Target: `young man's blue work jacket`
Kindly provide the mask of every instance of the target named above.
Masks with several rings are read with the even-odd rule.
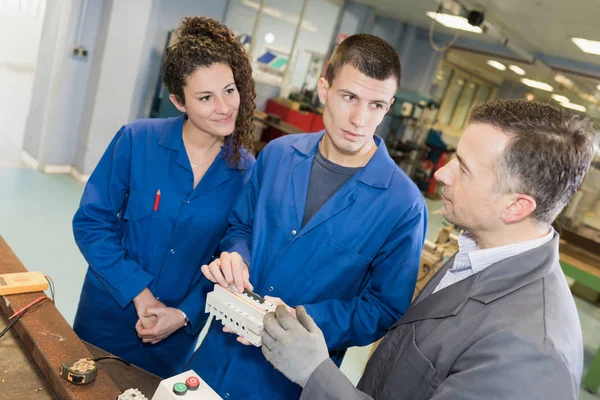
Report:
[[[381,138],[374,137],[378,149],[366,166],[360,170],[324,204],[306,225],[302,226],[309,179],[317,147],[323,137],[322,133],[290,135],[271,142],[259,155],[251,179],[230,215],[230,227],[221,243],[221,250],[240,253],[250,264],[250,280],[258,294],[279,297],[290,306],[304,305],[324,334],[333,359],[339,364],[347,347],[368,344],[380,338],[393,323],[401,317],[409,305],[414,291],[426,229],[427,216],[425,203],[417,187],[391,159]],[[299,397],[301,388],[288,380],[265,360],[259,348],[238,344],[235,335],[222,332],[220,322],[213,321],[207,336],[185,368],[192,368],[224,398],[241,399],[291,399]]]

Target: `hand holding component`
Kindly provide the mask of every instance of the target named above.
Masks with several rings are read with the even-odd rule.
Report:
[[[267,360],[290,380],[304,387],[310,377],[320,364],[329,357],[327,346],[322,332],[302,306],[296,308],[297,319],[289,313],[284,305],[279,305],[274,313],[267,313],[264,318],[264,329],[262,335],[262,352]]]
[[[222,252],[219,258],[215,260],[208,265],[202,265],[201,270],[206,278],[215,283],[219,283],[222,287],[226,288],[234,284],[239,293],[244,291],[244,289],[253,290],[253,286],[249,283],[249,270],[242,258],[237,252],[227,253],[229,252]]]
[[[283,305],[284,305],[289,313],[296,318],[296,309],[287,305],[282,299],[278,297],[264,296],[264,299],[276,306]]]
[[[264,299],[276,306],[281,305],[285,306],[288,312],[296,318],[296,310],[284,303],[281,299],[277,297],[265,296]],[[252,343],[240,336],[238,336],[237,339],[238,342],[247,346],[253,345]],[[223,332],[234,334],[237,334],[226,326],[223,327]]]
[[[238,335],[237,340],[240,343],[247,346],[253,346],[253,344],[247,340],[243,338],[244,337]],[[223,326],[223,332],[237,335],[237,333],[230,329],[226,326]]]

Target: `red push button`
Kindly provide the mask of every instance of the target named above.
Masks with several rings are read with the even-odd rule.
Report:
[[[192,377],[188,377],[186,381],[186,384],[189,390],[194,391],[192,390],[197,390],[200,384],[200,382],[198,378],[194,376],[190,376]]]

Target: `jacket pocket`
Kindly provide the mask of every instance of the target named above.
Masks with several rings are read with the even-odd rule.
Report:
[[[153,237],[155,233],[153,228],[160,216],[160,211],[153,211],[154,200],[156,193],[142,191],[131,189],[127,201],[127,205],[123,217],[125,221],[125,227],[122,239],[122,245],[128,250],[138,255],[149,256],[153,245]]]
[[[134,189],[131,189],[127,200],[127,206],[123,218],[128,221],[135,222],[139,221],[154,214],[158,215],[160,211],[155,211],[153,210],[156,193],[147,192]]]
[[[311,270],[312,279],[309,279],[309,286],[311,291],[321,293],[325,298],[334,299],[338,299],[342,298],[361,283],[363,278],[368,272],[372,259],[362,255],[329,237],[324,242],[318,251],[318,255],[312,259],[316,262],[307,267]]]
[[[415,343],[415,328],[412,324],[402,331],[403,335],[398,342],[394,356],[388,360],[388,368],[384,368],[380,377],[383,380],[379,383],[383,388],[383,399],[406,399],[417,400],[430,398],[440,382],[436,370],[432,364],[424,355]],[[393,350],[388,347],[382,350]]]

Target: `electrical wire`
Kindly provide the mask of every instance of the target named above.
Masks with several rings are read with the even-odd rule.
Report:
[[[10,322],[2,332],[0,332],[0,339],[30,308],[44,301],[44,300],[48,300],[54,303],[55,297],[55,286],[53,280],[49,276],[45,276],[45,277],[49,284],[51,294],[51,298],[47,296],[42,296],[31,302],[25,306],[18,310],[13,313],[8,319]]]
[[[9,319],[10,320],[19,316],[29,309],[30,308],[37,304],[42,302],[42,301],[46,300],[53,301],[47,296],[42,296],[33,301],[15,312],[13,314]]]
[[[28,309],[25,309],[15,318],[11,321],[9,323],[1,333],[0,331],[0,338],[2,338],[12,327],[25,313]]]
[[[91,360],[95,362],[107,359],[113,359],[121,362],[127,365],[127,366],[131,366],[131,363],[119,357],[113,356],[102,356],[104,357],[100,357],[94,358]]]
[[[435,13],[435,16],[432,21],[430,25],[429,34],[429,41],[432,48],[436,51],[445,51],[451,47],[455,43],[459,36],[460,31],[457,31],[452,39],[445,47],[441,47],[436,44],[433,37],[435,22],[437,22],[438,13],[439,14],[443,7],[441,1]]]
[[[55,301],[55,286],[53,281],[49,276],[45,276],[46,280],[48,281],[51,293],[52,299],[53,304]]]

